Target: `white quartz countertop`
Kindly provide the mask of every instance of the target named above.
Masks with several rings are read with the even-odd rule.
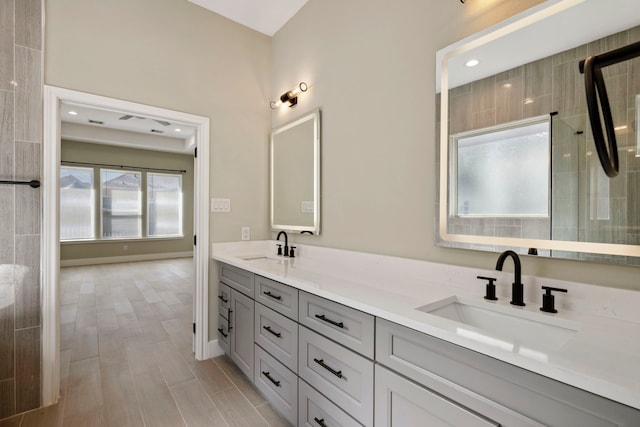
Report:
[[[274,240],[212,244],[212,258],[399,324],[632,407],[640,410],[640,292],[523,276],[526,307],[517,307],[509,305],[513,273],[453,266],[407,259],[296,244],[296,258],[277,257]],[[473,303],[498,305],[501,311],[519,310],[521,316],[546,316],[544,320],[570,326],[576,330],[562,345],[534,345],[527,348],[472,334],[458,323],[415,309],[451,297],[457,297]],[[542,294],[541,285],[565,288],[569,293],[556,295],[557,315],[540,312]],[[478,275],[497,277],[498,301],[490,302],[484,300],[485,282],[477,279]],[[505,270],[511,266],[507,260]]]

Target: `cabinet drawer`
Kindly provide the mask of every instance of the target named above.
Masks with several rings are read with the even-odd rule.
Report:
[[[298,377],[257,345],[255,345],[255,385],[265,396],[275,410],[285,417],[292,425],[296,425],[297,413],[297,399],[298,395],[297,386]]]
[[[310,328],[372,359],[374,355],[374,317],[365,313],[305,292],[300,292],[299,322]]]
[[[255,326],[254,330],[255,338],[255,342],[295,373],[297,373],[298,337],[298,324],[292,320],[260,304],[258,302],[255,306]]]
[[[220,266],[220,281],[242,293],[252,298],[254,297],[254,274],[247,271],[227,264],[221,263]]]
[[[299,392],[298,403],[299,407],[298,416],[298,427],[361,427],[361,425],[339,408],[302,380],[299,380]]]
[[[229,354],[230,348],[230,339],[228,319],[220,315],[219,314],[218,321],[218,335],[219,343],[220,347],[224,350],[225,354]]]
[[[386,366],[466,407],[507,426],[539,426],[544,425],[568,427],[605,426],[640,426],[640,411],[512,365],[385,320],[378,318],[376,326],[376,360]]]
[[[298,291],[297,289],[281,283],[256,275],[255,278],[255,300],[294,320],[298,320]]]
[[[456,404],[451,401],[392,372],[377,364],[375,370],[375,419],[376,427],[409,426],[432,426],[499,427],[498,423],[488,420]]]
[[[228,320],[229,311],[230,305],[230,298],[231,298],[229,286],[226,285],[219,281],[218,300],[218,311],[221,316]]]
[[[369,426],[373,424],[373,362],[354,352],[304,327],[300,327],[299,334],[299,375],[307,382],[362,424]]]

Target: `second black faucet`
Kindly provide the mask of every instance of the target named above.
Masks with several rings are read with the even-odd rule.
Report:
[[[523,295],[523,285],[521,282],[521,263],[519,257],[517,253],[511,250],[507,250],[500,255],[497,261],[496,270],[502,271],[503,266],[504,262],[507,257],[511,257],[514,262],[514,281],[512,284],[512,300],[509,302],[513,305],[520,306],[525,306]]]

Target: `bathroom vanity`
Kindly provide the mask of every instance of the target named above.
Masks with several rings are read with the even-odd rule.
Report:
[[[412,260],[300,245],[296,259],[276,255],[275,241],[214,244],[212,253],[219,272],[219,307],[218,340],[223,349],[272,404],[294,426],[378,426],[449,425],[472,426],[640,426],[640,346],[635,338],[640,334],[639,293],[529,277],[524,277],[526,307],[515,307],[508,304],[512,274],[449,266]],[[569,293],[557,297],[558,314],[540,312],[543,285],[567,288]],[[497,301],[484,300],[484,282],[475,279],[478,274],[497,277]]]

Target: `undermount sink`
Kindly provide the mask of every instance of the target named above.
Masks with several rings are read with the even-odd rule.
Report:
[[[567,320],[528,311],[513,307],[500,305],[483,301],[463,298],[453,296],[415,309],[458,323],[455,330],[458,335],[535,358],[546,358],[546,352],[560,349],[581,328],[578,323]]]

